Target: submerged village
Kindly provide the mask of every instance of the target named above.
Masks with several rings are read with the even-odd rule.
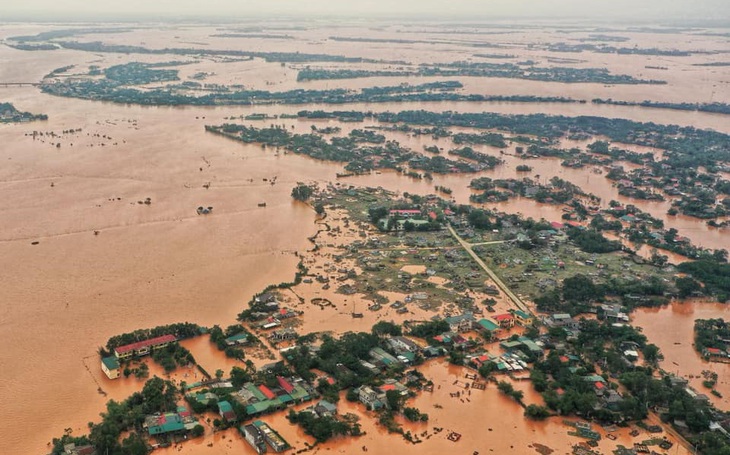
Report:
[[[233,429],[256,453],[317,451],[319,445],[336,438],[352,438],[351,451],[369,451],[356,440],[364,437],[364,418],[415,445],[440,437],[452,444],[454,453],[480,453],[460,445],[461,433],[429,424],[429,415],[438,414],[440,405],[428,410],[413,405],[415,398],[441,388],[424,371],[427,366],[460,369],[449,398],[469,406],[476,395],[493,388],[518,404],[526,420],[556,419],[563,425],[574,454],[692,453],[698,446],[707,454],[727,454],[730,415],[714,407],[710,395],[722,396],[712,388],[718,377],[705,371],[704,391],[659,366],[663,353],[631,324],[630,313],[635,307],[661,305],[674,298],[696,297],[716,289],[691,277],[654,250],[648,259],[602,235],[593,222],[540,221],[456,204],[438,196],[399,195],[380,189],[335,184],[323,188],[299,183],[291,197],[315,209],[319,231],[310,239],[314,247],[302,254],[294,280],[262,289],[229,327],[203,327],[186,322],[113,336],[100,351],[100,367],[110,381],[139,381],[141,389],[122,402],[109,402],[100,422],[90,423],[88,436],[67,433],[52,442],[52,454],[144,453]],[[697,354],[718,362],[730,362],[727,324],[718,320],[697,322]],[[203,337],[226,357],[238,363],[229,370],[205,371],[184,343]],[[301,427],[308,439],[289,441],[267,417],[285,415],[287,424]],[[591,219],[637,227],[618,212],[589,210]],[[333,331],[309,332],[307,321],[323,316]],[[555,452],[537,439],[529,446],[539,453]],[[170,379],[170,373],[182,371],[184,380]]]
[[[0,51],[11,64],[1,109],[7,224],[0,239],[8,273],[8,319],[3,320],[4,341],[17,349],[8,368],[13,396],[5,420],[8,452],[62,455],[388,453],[635,455],[730,455],[730,269],[726,240],[730,221],[730,132],[727,125],[727,29],[553,27],[428,25],[338,26],[338,37],[322,22],[264,25],[252,20],[246,27],[186,26],[5,30]],[[69,379],[64,387],[45,387],[60,378]]]

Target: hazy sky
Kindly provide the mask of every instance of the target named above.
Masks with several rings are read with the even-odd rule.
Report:
[[[61,16],[65,19],[76,18],[82,19],[94,16],[139,16],[150,15],[174,18],[194,16],[204,17],[217,16],[231,18],[255,15],[296,15],[300,14],[317,15],[344,15],[360,17],[371,15],[424,15],[440,17],[457,16],[480,18],[511,16],[533,17],[538,16],[554,17],[635,18],[646,20],[716,19],[730,20],[730,0],[0,0],[0,20],[22,17],[27,18],[47,19],[51,16]]]

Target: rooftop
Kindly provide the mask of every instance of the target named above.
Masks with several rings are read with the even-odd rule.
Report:
[[[115,348],[115,351],[120,354],[136,350],[147,347],[173,342],[177,340],[174,335],[164,335],[158,337],[129,344],[121,346]]]

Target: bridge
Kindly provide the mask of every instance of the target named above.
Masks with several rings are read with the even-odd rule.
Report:
[[[0,82],[0,87],[15,87],[34,86],[40,86],[41,84],[37,82]]]

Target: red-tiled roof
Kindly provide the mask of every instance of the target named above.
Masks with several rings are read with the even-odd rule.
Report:
[[[605,386],[602,382],[598,381],[594,383],[595,388],[601,390],[605,388]]]
[[[430,211],[428,214],[429,218],[433,220],[435,220],[437,219],[437,215],[434,211]]]
[[[569,362],[569,358],[566,356],[560,356],[559,359],[562,363],[567,363]]]
[[[555,229],[560,229],[564,228],[564,224],[557,222],[551,222],[551,227],[553,227]]]
[[[164,335],[162,336],[117,347],[115,350],[118,353],[122,354],[131,351],[140,349],[145,347],[149,347],[167,343],[176,341],[176,337],[172,335]]]
[[[396,388],[394,384],[386,384],[380,387],[380,389],[384,391],[395,390]]]
[[[266,386],[262,384],[258,386],[258,388],[266,397],[266,398],[270,400],[275,398],[276,395]]]
[[[335,382],[334,378],[330,377],[327,377],[326,380],[329,385],[334,385],[335,383]]]
[[[500,322],[503,321],[507,321],[513,319],[513,318],[512,314],[506,313],[504,314],[502,314],[494,316],[493,317],[495,320]]]
[[[715,354],[720,354],[721,352],[721,350],[717,348],[706,348],[706,350],[708,353]]]
[[[278,382],[282,389],[286,391],[288,393],[292,392],[294,388],[285,378],[278,376],[277,378]]]

